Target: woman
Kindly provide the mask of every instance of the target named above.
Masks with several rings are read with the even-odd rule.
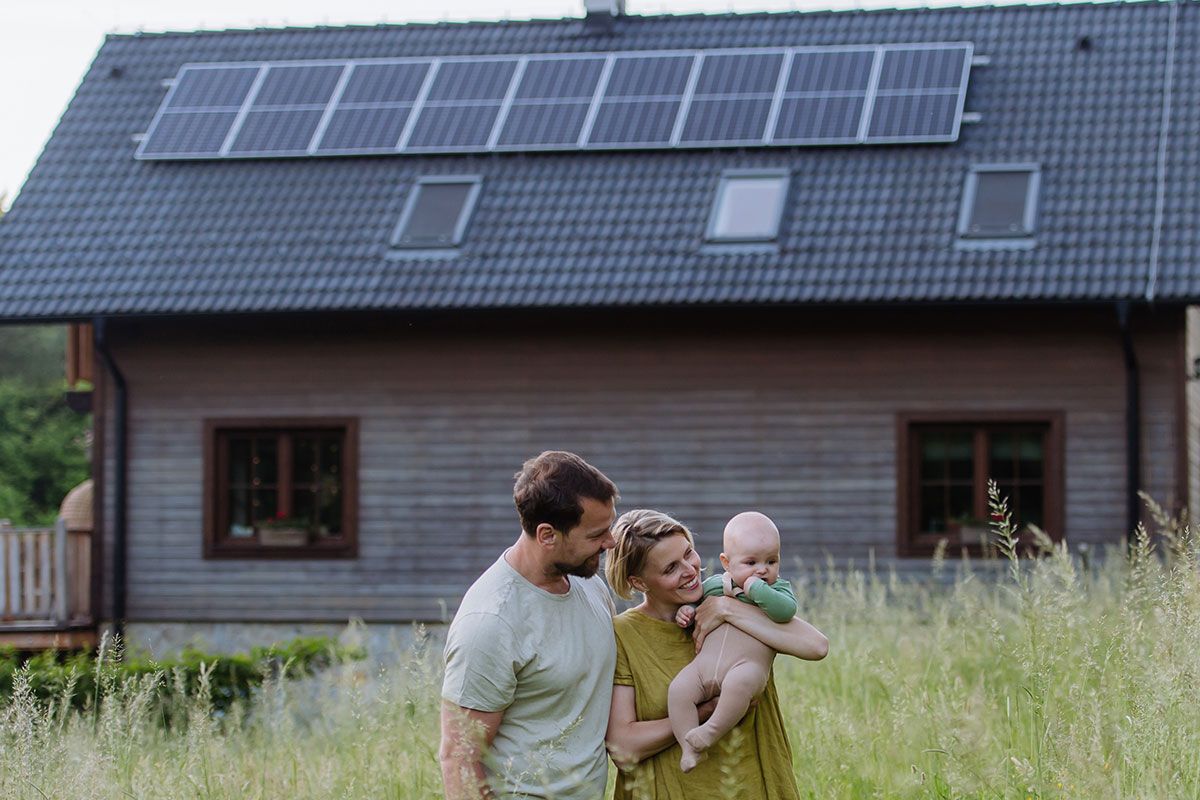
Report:
[[[613,620],[618,650],[611,710],[606,743],[620,770],[613,800],[687,800],[721,796],[725,786],[740,800],[793,800],[799,797],[792,766],[791,751],[772,678],[755,708],[709,752],[709,757],[686,775],[680,769],[680,752],[667,717],[667,689],[673,677],[693,658],[699,644],[673,621],[679,607],[701,600],[701,562],[687,527],[657,511],[635,510],[622,515],[612,528],[616,544],[607,556],[606,573],[610,585],[621,598],[631,599],[633,590],[643,594],[643,602]],[[772,622],[760,609],[727,597],[708,598],[697,610],[695,636],[700,640],[721,623],[733,624],[779,652],[810,660],[824,658],[828,641],[818,630],[799,618],[780,624]],[[702,719],[712,712],[712,701],[701,707]]]

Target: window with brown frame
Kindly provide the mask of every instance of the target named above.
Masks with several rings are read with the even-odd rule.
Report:
[[[1001,496],[1006,498],[1017,530],[1027,534],[1029,525],[1037,526],[1058,540],[1062,531],[1062,415],[1055,413],[1034,414],[1024,413],[991,415],[984,418],[949,415],[902,415],[900,420],[899,497],[899,550],[902,555],[918,556],[931,554],[942,539],[947,540],[950,552],[981,553],[991,545],[987,481],[995,480]]]
[[[335,558],[356,556],[357,490],[357,421],[353,419],[257,419],[253,420],[208,420],[205,433],[206,471],[206,557]]]

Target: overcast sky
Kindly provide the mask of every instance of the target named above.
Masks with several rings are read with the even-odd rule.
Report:
[[[214,29],[288,25],[396,23],[414,21],[551,18],[582,15],[583,0],[337,0],[69,0],[0,0],[0,195],[5,208],[12,201],[107,32]],[[693,0],[628,0],[627,11],[634,14],[712,12],[972,4],[948,0]]]

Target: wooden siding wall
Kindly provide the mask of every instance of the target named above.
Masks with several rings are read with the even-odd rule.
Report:
[[[783,532],[785,559],[865,563],[871,551],[880,566],[919,571],[926,564],[895,560],[895,414],[902,410],[1062,409],[1066,416],[1066,532],[1070,542],[1116,543],[1124,530],[1124,364],[1115,322],[1106,316],[1092,325],[1014,323],[990,333],[928,324],[834,331],[824,326],[766,334],[713,332],[713,326],[624,337],[621,325],[588,324],[574,337],[555,324],[550,341],[529,333],[417,336],[399,326],[387,336],[338,333],[206,337],[144,331],[114,348],[130,390],[129,618],[133,620],[232,621],[443,619],[465,588],[519,532],[511,502],[511,476],[524,458],[550,447],[576,450],[605,471],[622,489],[621,509],[649,506],[669,511],[695,527],[703,557],[716,559],[723,523],[735,511],[757,507],[775,518]],[[359,559],[351,561],[207,561],[202,558],[202,422],[206,417],[357,416],[361,418]],[[1167,504],[1179,503],[1179,318],[1172,328],[1138,333],[1143,385],[1144,486]],[[111,577],[112,447],[107,448],[104,575]],[[104,608],[111,608],[111,584],[104,584]],[[105,416],[111,443],[112,407]]]

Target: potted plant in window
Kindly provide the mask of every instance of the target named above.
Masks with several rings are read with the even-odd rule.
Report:
[[[282,512],[278,512],[274,517],[258,523],[257,528],[260,544],[267,546],[299,547],[308,544],[310,520],[285,516]]]

